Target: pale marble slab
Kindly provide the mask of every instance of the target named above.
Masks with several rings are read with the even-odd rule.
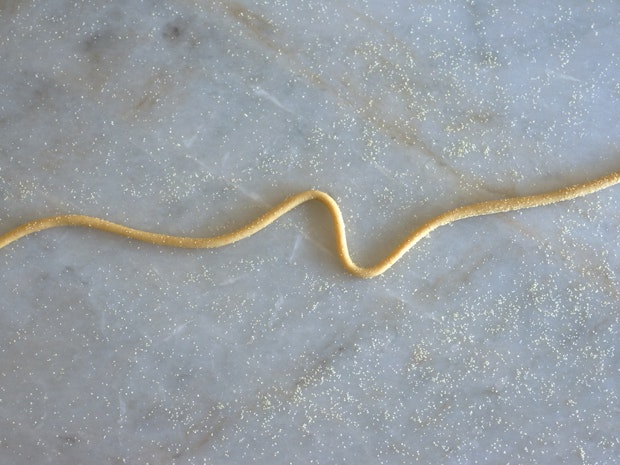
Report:
[[[253,238],[219,251],[166,250],[82,229],[57,229],[33,235],[0,251],[0,457],[8,464],[396,463],[615,463],[620,453],[619,269],[620,187],[587,198],[531,211],[466,220],[436,231],[385,275],[365,282],[346,275],[337,261],[328,214],[320,205],[305,205]],[[353,256],[366,265],[381,258],[414,227],[448,209],[476,201],[541,192],[620,170],[620,4],[616,1],[511,2],[463,1],[248,2],[3,0],[0,4],[0,223],[2,232],[36,217],[80,212],[155,231],[206,236],[242,225],[292,193],[312,187],[330,192],[343,207]]]

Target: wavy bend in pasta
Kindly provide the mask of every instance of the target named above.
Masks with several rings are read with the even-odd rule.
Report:
[[[541,194],[481,202],[454,209],[433,218],[412,232],[382,260],[373,266],[365,267],[357,265],[351,258],[348,249],[343,218],[339,206],[333,198],[321,191],[309,190],[293,195],[245,226],[228,233],[211,237],[184,237],[156,233],[135,229],[99,218],[82,215],[65,215],[42,218],[28,222],[11,230],[0,236],[0,249],[30,234],[55,227],[78,226],[100,230],[148,243],[172,247],[193,248],[218,248],[248,237],[263,229],[291,210],[304,203],[313,200],[319,201],[326,206],[332,218],[338,254],[344,268],[354,275],[363,278],[375,277],[385,272],[420,240],[439,227],[466,218],[537,207],[581,197],[620,183],[620,171],[588,182]]]

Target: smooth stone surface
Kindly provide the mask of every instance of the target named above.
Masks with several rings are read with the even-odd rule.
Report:
[[[0,251],[0,455],[11,464],[77,463],[317,463],[614,463],[620,455],[619,390],[620,188],[613,188],[587,198],[525,212],[466,220],[436,231],[383,276],[363,281],[344,274],[335,256],[330,220],[321,205],[306,205],[254,237],[218,251],[162,249],[79,228],[40,232]],[[353,257],[364,264],[379,260],[415,226],[445,210],[476,201],[543,192],[620,169],[620,5],[615,0],[553,4],[478,1],[412,2],[359,1],[350,3],[278,2],[131,1],[93,2],[0,0],[0,226],[3,231],[40,216],[80,212],[152,231],[207,236],[242,225],[289,195],[312,187],[330,192],[343,208]]]

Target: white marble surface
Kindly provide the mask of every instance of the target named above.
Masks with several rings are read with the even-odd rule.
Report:
[[[385,275],[370,281],[348,277],[336,260],[328,215],[320,205],[306,205],[249,240],[215,251],[169,250],[81,229],[58,229],[33,235],[0,251],[0,453],[2,463],[257,464],[541,463],[611,464],[620,457],[620,355],[616,349],[620,328],[620,187],[584,199],[525,212],[467,220],[436,231]],[[448,209],[474,201],[541,192],[620,169],[620,4],[616,1],[433,1],[273,2],[0,0],[0,224],[2,231],[43,215],[80,212],[155,231],[207,236],[242,224],[289,195],[308,188],[324,189],[338,200],[345,214],[353,256],[364,265],[376,261],[418,224]]]

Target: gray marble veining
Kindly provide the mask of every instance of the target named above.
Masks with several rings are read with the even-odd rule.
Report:
[[[620,453],[619,354],[620,189],[613,188],[587,198],[535,210],[466,220],[434,232],[384,276],[366,281],[347,276],[336,259],[329,219],[321,205],[305,205],[249,240],[210,252],[164,249],[81,229],[56,229],[33,235],[0,251],[0,455],[4,464],[66,463],[318,463],[615,463]],[[3,231],[36,217],[63,213],[86,213],[140,228],[185,235],[211,235],[242,225],[289,195],[312,187],[330,192],[342,206],[354,258],[365,265],[381,258],[414,227],[445,210],[475,201],[542,192],[620,169],[620,6],[617,1],[511,2],[473,1],[357,2],[137,1],[0,0],[0,226]]]

